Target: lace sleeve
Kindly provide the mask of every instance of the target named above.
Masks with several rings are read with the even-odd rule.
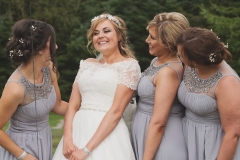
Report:
[[[85,61],[84,60],[80,60],[79,69],[74,81],[74,85],[78,80],[78,79],[83,71],[84,69],[84,63]]]
[[[141,75],[140,67],[137,61],[135,60],[133,61],[127,62],[127,63],[123,69],[119,76],[119,80],[118,82],[119,84],[123,84],[127,86],[129,88],[133,90],[136,90],[137,88],[138,83],[140,79]]]

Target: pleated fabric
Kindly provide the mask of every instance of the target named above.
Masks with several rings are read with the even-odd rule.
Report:
[[[219,71],[218,75],[222,75],[214,83],[207,93],[197,93],[189,91],[189,87],[184,80],[180,85],[178,92],[178,97],[180,101],[186,108],[185,116],[182,121],[183,127],[184,138],[187,146],[189,160],[216,160],[222,141],[224,134],[222,127],[219,113],[216,99],[214,93],[216,86],[221,79],[223,77],[227,75],[234,76],[240,80],[236,73],[229,67],[225,62],[223,66]],[[188,77],[192,77],[191,75],[200,80],[202,80],[195,72],[192,68],[192,72],[188,72],[189,68],[187,66],[184,76]],[[236,151],[235,156],[233,160],[240,160],[240,141],[238,147]],[[207,82],[208,79],[202,79]],[[218,73],[209,78],[210,79]],[[190,75],[185,75],[188,73]]]
[[[48,67],[42,70],[45,77],[42,84],[37,84],[36,86],[41,89],[47,87],[47,91],[46,94],[42,94],[40,89],[40,95],[44,95],[43,97],[36,97],[36,104],[33,100],[30,103],[19,106],[15,112],[11,117],[9,126],[6,132],[11,139],[21,148],[28,153],[34,156],[39,160],[52,160],[52,135],[50,127],[48,121],[49,117],[49,113],[55,105],[56,101],[56,93],[53,86],[51,84],[50,71]],[[18,159],[2,147],[0,145],[0,160],[16,160]],[[34,86],[25,77],[21,76],[21,79],[17,82],[21,84],[25,89],[26,93],[25,92],[25,97],[30,95],[26,92],[28,88]],[[31,88],[29,91],[32,92]]]
[[[139,95],[139,100],[137,104],[137,109],[133,119],[131,131],[132,131],[132,143],[136,159],[138,160],[142,160],[144,152],[146,137],[148,129],[149,124],[151,120],[154,105],[155,93],[155,87],[151,79],[155,77],[142,76],[139,83],[137,91],[138,97]],[[186,145],[184,139],[182,127],[182,117],[183,119],[185,109],[179,101],[177,97],[175,97],[170,112],[168,119],[163,136],[153,160],[188,160]],[[163,64],[162,67],[172,67],[176,72],[179,78],[179,81],[181,81],[182,73],[178,72],[177,68],[181,68],[180,66],[180,62],[171,62],[168,64]],[[155,67],[153,62],[151,68],[152,67],[151,73],[156,72],[154,76],[158,73],[162,66]],[[156,57],[153,61],[157,60]]]

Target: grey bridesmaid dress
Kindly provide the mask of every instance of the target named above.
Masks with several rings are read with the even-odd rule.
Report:
[[[221,68],[214,74],[210,78],[206,79],[200,78],[194,68],[186,67],[183,80],[179,88],[178,93],[178,97],[181,103],[186,107],[186,111],[185,116],[182,121],[183,125],[184,136],[188,150],[188,154],[189,160],[216,160],[218,153],[224,134],[222,127],[215,95],[215,90],[218,83],[224,76],[234,76],[240,81],[239,77],[231,68],[225,61]],[[240,160],[240,141],[235,155],[234,160]]]
[[[24,76],[19,69],[16,69],[9,79],[7,83],[17,82],[22,85],[25,90],[24,100],[23,104],[19,106],[15,112],[11,117],[9,126],[6,132],[13,141],[21,148],[28,153],[33,155],[39,160],[52,160],[52,136],[50,127],[48,121],[49,113],[55,105],[56,101],[56,93],[52,84],[51,79],[50,69],[51,68],[47,67],[42,70],[44,75],[42,84],[36,84],[35,94],[34,93],[34,84],[29,81]],[[17,160],[17,158],[0,146],[0,160]],[[36,102],[35,99],[35,95],[36,93]]]
[[[143,158],[145,143],[148,127],[150,122],[154,105],[155,91],[155,87],[153,83],[153,80],[157,73],[164,67],[170,67],[175,70],[178,77],[180,83],[182,79],[182,65],[180,61],[169,62],[159,66],[155,66],[154,63],[158,59],[156,57],[151,64],[143,73],[138,86],[137,93],[139,97],[139,100],[137,104],[137,109],[133,119],[131,131],[132,133],[132,143],[135,155],[137,160],[142,160]],[[184,115],[185,108],[181,104],[176,96],[172,105],[171,109],[163,136],[158,149],[153,160],[187,160],[187,152],[186,145],[184,141],[183,133],[182,128],[182,118]]]

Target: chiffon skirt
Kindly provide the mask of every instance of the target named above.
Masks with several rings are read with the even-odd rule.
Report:
[[[52,137],[51,130],[49,126],[47,126],[47,127],[43,129],[37,134],[37,132],[26,131],[24,132],[20,132],[10,129],[9,128],[6,132],[13,141],[21,148],[28,153],[34,156],[39,160],[50,160],[52,157]],[[17,160],[17,158],[6,150],[0,146],[0,160]]]
[[[153,159],[154,160],[188,160],[187,151],[186,145],[184,139],[182,127],[182,116],[178,115],[170,114],[165,129],[162,139]],[[132,143],[134,151],[136,158],[136,160],[142,160],[143,158],[144,151],[146,138],[149,124],[151,119],[151,114],[142,112],[143,111],[137,110],[136,114],[134,116],[132,124]]]
[[[125,123],[123,119],[121,119],[115,129],[92,151],[92,154],[85,160],[135,160],[134,154],[131,145],[130,141],[129,132]],[[73,142],[79,149],[85,147],[96,131],[102,120],[106,112],[97,111],[91,110],[86,110],[80,109],[75,115],[72,126],[73,130],[72,132]],[[62,155],[63,145],[63,138],[62,138],[59,144],[53,157],[53,160],[66,160],[63,154]]]
[[[182,121],[183,122],[183,126],[184,136],[188,150],[188,152],[189,160],[216,160],[222,141],[224,134],[220,121],[217,123],[203,118],[201,119],[194,119],[194,121],[188,118],[184,117]],[[240,160],[240,142],[239,140],[237,149],[233,160]]]

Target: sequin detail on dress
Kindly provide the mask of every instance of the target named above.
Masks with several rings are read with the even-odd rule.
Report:
[[[201,93],[208,93],[209,89],[214,86],[219,79],[223,76],[222,73],[223,72],[218,71],[212,76],[211,77],[207,79],[203,79],[198,76],[196,72],[195,68],[186,67],[186,70],[183,79],[185,85],[188,86],[189,86],[189,90],[190,92]]]
[[[49,94],[50,93],[52,89],[51,78],[49,78],[50,74],[50,72],[48,68],[47,67],[43,69],[44,76],[43,79],[43,83],[41,84],[35,84],[35,94],[34,92],[34,84],[30,82],[23,76],[22,77],[20,81],[25,87],[26,89],[26,91],[33,100],[35,99],[35,95],[36,95],[36,100],[43,99],[47,99]],[[20,71],[19,68],[18,70]],[[20,73],[22,74],[21,71]]]
[[[141,76],[142,77],[147,76],[151,76],[149,77],[153,76],[158,73],[159,70],[164,67],[168,65],[169,65],[169,63],[165,63],[159,66],[155,66],[153,65],[154,63],[157,59],[146,69],[145,69]]]

